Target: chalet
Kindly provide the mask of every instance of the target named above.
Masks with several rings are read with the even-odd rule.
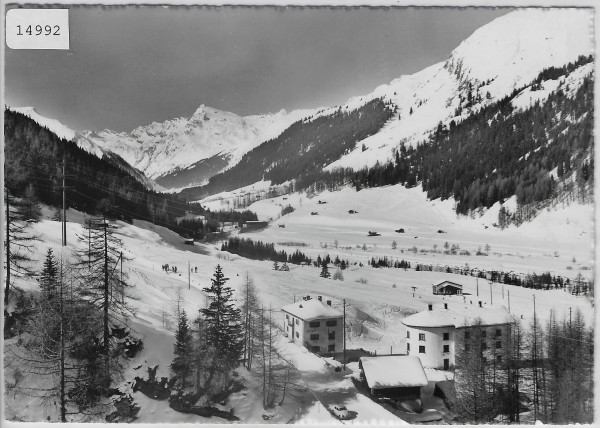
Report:
[[[460,284],[445,280],[440,282],[433,284],[433,295],[462,295],[463,286]]]
[[[309,351],[324,354],[331,354],[343,351],[343,315],[331,306],[331,300],[327,300],[325,304],[320,296],[316,299],[312,299],[308,296],[301,300],[282,308],[284,327],[284,334],[293,342],[306,347]]]
[[[192,238],[188,238],[190,239],[185,239],[184,242],[185,245],[192,245],[193,247],[194,243],[194,239]]]
[[[458,303],[449,308],[449,304],[445,303],[441,306],[429,304],[427,310],[405,317],[402,322],[406,328],[406,353],[419,357],[424,367],[448,370],[454,367],[456,363],[456,352],[460,349],[468,349],[470,340],[481,338],[483,348],[486,353],[486,358],[493,358],[502,364],[507,347],[509,327],[513,322],[512,317],[504,307],[496,308],[483,308],[480,301],[478,306]]]
[[[420,399],[422,388],[429,383],[420,360],[416,356],[402,355],[393,355],[395,356],[361,357],[359,361],[360,377],[367,385],[373,397],[388,398],[393,400],[414,399]]]

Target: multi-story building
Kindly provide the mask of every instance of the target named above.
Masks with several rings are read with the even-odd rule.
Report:
[[[402,322],[406,328],[406,353],[420,358],[424,367],[434,368],[447,370],[453,368],[457,362],[456,357],[458,349],[468,351],[470,346],[474,346],[473,341],[478,339],[477,345],[482,347],[485,358],[494,358],[498,363],[503,361],[508,342],[509,327],[513,320],[511,315],[503,308],[496,308],[482,307],[480,301],[478,306],[455,303],[450,308],[448,302],[441,305],[428,304],[428,310],[423,311],[404,318]]]
[[[325,304],[320,296],[316,299],[305,298],[282,308],[284,325],[284,334],[293,342],[305,347],[312,352],[324,354],[331,354],[338,353],[343,351],[343,315],[331,306],[331,301],[327,300]]]

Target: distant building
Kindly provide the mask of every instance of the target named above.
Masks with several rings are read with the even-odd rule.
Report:
[[[184,242],[185,245],[192,245],[193,247],[194,243],[194,239],[192,238],[188,238],[190,239],[185,239]]]
[[[422,388],[428,384],[428,381],[420,359],[414,356],[402,355],[396,356],[362,357],[359,359],[360,377],[368,386],[372,396],[377,397],[385,397],[393,400],[404,399],[420,399]]]
[[[462,295],[463,286],[460,284],[445,280],[440,282],[433,284],[433,295]]]
[[[494,358],[499,362],[503,361],[508,342],[508,328],[513,321],[512,317],[504,308],[496,309],[477,306],[456,303],[451,309],[447,302],[440,306],[430,304],[427,310],[414,314],[403,319],[402,323],[406,326],[406,353],[419,357],[424,367],[448,370],[454,367],[456,363],[456,353],[458,349],[464,349],[469,346],[469,341],[477,337],[482,337],[487,358]],[[479,334],[474,334],[476,329],[480,330]]]
[[[282,307],[284,326],[284,332],[291,341],[298,344],[306,347],[309,351],[324,354],[340,353],[343,349],[343,315],[331,306],[331,301],[327,299],[327,303],[323,303],[321,295],[316,300],[309,297],[292,304]]]
[[[243,232],[262,229],[267,227],[269,222],[265,221],[246,221],[242,226],[242,232]]]

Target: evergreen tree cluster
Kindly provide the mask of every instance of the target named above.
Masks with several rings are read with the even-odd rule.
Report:
[[[577,181],[580,186],[592,185],[593,159],[588,159],[593,150],[593,77],[586,77],[580,88],[571,97],[560,91],[550,94],[546,102],[534,104],[530,109],[514,111],[510,102],[523,90],[516,90],[510,95],[481,109],[458,124],[452,121],[448,129],[440,123],[428,141],[415,147],[407,147],[402,143],[393,161],[357,172],[352,181],[357,189],[400,183],[408,187],[421,183],[429,198],[456,199],[458,213],[465,214],[480,207],[489,207],[516,194],[519,205],[543,201],[553,196],[558,185],[550,172],[556,168],[558,180],[571,176],[572,171],[577,171]],[[571,66],[550,73],[554,78],[559,71],[564,75]],[[590,57],[581,61],[587,63]]]
[[[183,190],[180,195],[192,200],[207,195],[235,189],[265,179],[277,184],[308,174],[317,173],[326,165],[334,161],[354,148],[358,142],[379,131],[386,121],[392,117],[395,109],[381,99],[375,99],[352,111],[345,111],[340,108],[330,115],[311,117],[294,123],[277,137],[262,144],[244,155],[239,163],[227,171],[211,177],[207,185]]]
[[[411,268],[410,263],[404,260],[394,260],[390,259],[386,256],[382,257],[384,258],[378,257],[379,258],[372,257],[370,263],[371,266],[376,268],[385,267],[401,268],[406,270]]]
[[[264,243],[261,241],[254,241],[247,239],[235,237],[231,237],[228,241],[223,243],[221,247],[221,251],[225,251],[255,260],[267,260],[285,263],[285,262],[293,264],[311,263],[311,259],[298,250],[289,254],[285,250],[276,251],[273,243]]]
[[[220,221],[238,221],[255,220],[257,216],[247,211],[212,212],[204,209],[198,204],[189,204],[176,195],[159,193],[147,188],[144,177],[115,155],[104,155],[101,159],[78,147],[76,143],[62,139],[23,114],[5,108],[5,164],[6,188],[14,197],[23,197],[57,207],[62,206],[62,167],[64,158],[65,166],[68,206],[93,215],[99,211],[98,201],[104,200],[109,202],[101,209],[111,217],[129,221],[136,219],[146,220],[169,228],[183,235],[199,237],[204,233],[216,230]],[[205,224],[178,222],[186,213],[203,214],[207,220]]]

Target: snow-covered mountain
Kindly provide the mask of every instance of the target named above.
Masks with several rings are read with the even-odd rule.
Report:
[[[73,132],[59,122],[39,116],[32,108],[23,108],[35,115],[38,121],[66,138],[74,138],[81,147],[100,156],[108,151],[118,155],[164,188],[172,191],[205,184],[209,178],[236,165],[248,152],[280,134],[301,119],[333,116],[336,112],[356,110],[374,99],[381,99],[395,108],[395,114],[376,132],[357,143],[352,149],[325,165],[324,169],[331,170],[341,167],[364,168],[389,160],[401,142],[413,146],[422,141],[441,123],[448,126],[451,121],[460,122],[490,103],[494,103],[518,89],[523,89],[511,102],[515,108],[524,109],[536,102],[543,102],[548,95],[557,89],[574,91],[593,70],[593,64],[586,64],[559,81],[547,80],[535,92],[526,87],[544,69],[563,66],[583,55],[593,54],[592,16],[587,9],[537,9],[515,10],[481,27],[459,45],[446,60],[414,74],[402,76],[368,94],[351,98],[341,106],[250,116],[243,117],[202,105],[192,115],[138,127],[130,132],[115,132],[110,130]],[[263,165],[278,164],[277,153],[268,153]]]
[[[149,177],[168,188],[186,187],[203,183],[212,175],[238,162],[243,154],[265,141],[276,136],[294,122],[311,112],[300,110],[289,112],[282,110],[274,114],[256,115],[244,117],[202,105],[188,118],[183,117],[139,127],[129,133],[104,130],[100,132],[84,131],[76,135],[79,145],[91,144],[119,154],[129,163],[142,171]]]
[[[574,61],[581,55],[592,55],[594,50],[592,34],[593,25],[592,16],[586,9],[524,9],[512,12],[496,19],[477,30],[454,50],[446,61],[431,66],[415,74],[401,77],[389,83],[378,87],[370,94],[350,99],[343,108],[354,108],[373,98],[381,98],[391,101],[398,109],[398,114],[378,133],[362,141],[355,150],[329,165],[327,169],[342,167],[360,168],[388,160],[401,141],[411,146],[420,141],[441,122],[448,125],[451,120],[459,121],[487,104],[497,101],[529,83],[544,69],[562,66]],[[577,87],[585,76],[594,71],[591,63],[571,81],[570,89]],[[531,104],[525,102],[514,106],[520,108],[526,108]],[[474,101],[469,104],[469,91]],[[545,100],[539,97],[533,101]],[[367,151],[362,150],[363,143]]]

